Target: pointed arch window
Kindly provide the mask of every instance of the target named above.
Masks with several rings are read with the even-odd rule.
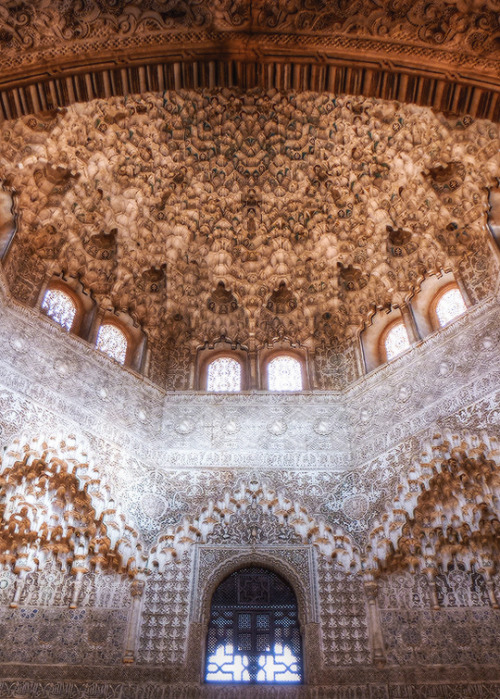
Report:
[[[70,331],[73,325],[77,310],[76,305],[70,295],[60,289],[54,288],[49,288],[45,294],[41,306],[45,313],[67,331]]]
[[[300,361],[289,355],[280,355],[269,361],[267,368],[268,390],[273,391],[300,391],[303,389],[302,366]]]
[[[297,684],[303,681],[301,636],[298,618],[298,608],[295,594],[290,585],[274,572],[263,568],[252,567],[239,570],[229,576],[218,586],[212,598],[207,644],[205,682],[257,684]]]
[[[207,371],[207,391],[212,392],[237,392],[241,390],[241,365],[237,360],[229,357],[219,357],[208,364]]]
[[[124,365],[127,352],[127,340],[125,334],[115,325],[111,323],[107,323],[100,326],[96,343],[96,348],[121,364]]]
[[[438,298],[435,308],[436,316],[440,327],[443,327],[462,314],[467,310],[462,295],[457,287],[452,287],[444,291]]]
[[[384,343],[387,361],[389,361],[396,357],[410,347],[410,344],[407,332],[403,320],[392,325],[386,335]]]

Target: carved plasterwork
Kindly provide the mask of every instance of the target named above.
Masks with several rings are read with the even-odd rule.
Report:
[[[498,169],[499,129],[488,122],[458,123],[419,108],[374,100],[310,93],[285,95],[274,92],[226,90],[155,94],[76,105],[54,116],[40,133],[34,116],[3,125],[0,158],[23,219],[5,262],[5,274],[15,299],[32,306],[52,275],[78,279],[103,311],[125,312],[145,330],[150,347],[150,376],[162,386],[178,390],[192,387],[190,376],[196,348],[222,338],[255,351],[283,340],[304,344],[317,357],[318,383],[324,389],[340,388],[358,375],[348,348],[376,310],[399,306],[413,295],[425,276],[450,269],[461,276],[475,301],[490,293],[497,270],[487,251],[488,232],[483,224],[488,190]],[[343,384],[334,371],[343,356]]]
[[[88,0],[74,6],[61,0],[37,0],[28,4],[7,1],[0,14],[1,67],[4,89],[0,101],[1,112],[7,118],[44,110],[47,123],[54,108],[94,98],[174,88],[205,87],[224,87],[332,90],[415,102],[449,112],[499,119],[498,47],[498,3],[492,0],[471,4],[446,0],[383,3],[379,0],[362,0],[347,4],[336,2],[245,0],[209,0],[157,2]]]
[[[192,611],[193,619],[198,619],[204,623],[208,622],[211,595],[217,586],[224,578],[235,570],[251,565],[268,567],[281,570],[293,587],[298,599],[300,620],[302,624],[318,621],[318,602],[314,583],[315,573],[312,552],[308,546],[264,546],[256,550],[249,547],[231,546],[216,547],[208,545],[199,547],[195,556],[195,577],[198,587],[193,590],[193,606]]]
[[[461,224],[435,243],[454,264],[460,258],[461,280],[477,303],[460,318],[361,380],[355,376],[352,346],[340,343],[337,330],[319,302],[315,316],[300,316],[301,295],[291,272],[285,279],[298,307],[286,297],[282,313],[278,278],[248,302],[245,278],[225,283],[224,291],[194,265],[183,268],[187,288],[199,301],[184,299],[182,309],[169,307],[176,278],[158,256],[145,260],[136,279],[125,277],[119,291],[167,308],[169,335],[150,336],[181,350],[168,367],[173,383],[189,369],[197,328],[221,328],[232,317],[262,318],[269,329],[277,317],[284,334],[299,323],[301,338],[315,348],[316,372],[343,377],[338,390],[287,395],[260,393],[221,395],[168,392],[112,362],[38,312],[16,302],[17,289],[26,288],[34,299],[40,284],[29,268],[35,229],[24,228],[27,267],[9,293],[0,274],[0,429],[3,520],[0,579],[0,630],[4,639],[0,691],[7,696],[242,697],[241,688],[202,686],[201,659],[205,640],[201,620],[220,577],[241,565],[268,565],[289,579],[300,594],[309,685],[295,689],[251,688],[251,696],[346,697],[497,697],[499,689],[497,637],[500,585],[498,568],[499,344],[498,267],[463,185],[450,186],[456,176],[474,189],[468,164],[462,174],[453,157],[415,172],[438,208],[446,197],[457,198],[465,221],[470,212],[477,254],[470,255]],[[64,200],[89,176],[67,178],[40,162],[26,165],[29,180],[38,171],[40,211],[63,210],[69,217],[65,227],[42,229],[43,265],[78,258],[79,269],[96,271],[94,295],[126,264],[120,257],[124,229],[112,224],[93,228],[92,214],[80,209],[74,219]],[[409,265],[421,240],[409,224],[384,221],[375,237],[382,257]],[[370,265],[347,259],[333,265],[338,294],[349,304],[371,286]],[[305,235],[286,220],[277,219],[273,234],[284,243],[275,265],[284,264]],[[242,202],[255,241],[266,213],[266,200],[256,185]],[[221,224],[214,266],[227,264],[227,230]],[[168,181],[173,196],[189,185],[182,170]],[[312,167],[319,187],[335,174]],[[181,310],[197,306],[201,315],[178,318]],[[89,547],[77,550],[82,537]]]
[[[275,489],[287,485],[289,498],[298,477],[304,488],[302,502],[333,525],[339,525],[357,539],[376,515],[378,498],[393,488],[402,467],[420,454],[422,441],[434,431],[436,423],[453,431],[468,428],[478,433],[486,427],[491,435],[498,434],[498,361],[495,349],[498,343],[498,321],[495,303],[474,311],[427,340],[426,344],[380,370],[345,395],[290,396],[225,396],[165,395],[114,365],[87,346],[46,321],[40,327],[27,315],[3,309],[2,366],[2,442],[7,446],[15,436],[29,443],[33,435],[74,434],[79,444],[91,442],[94,463],[106,472],[108,480],[149,544],[164,527],[178,522],[191,507],[204,508],[203,491],[216,499],[222,489],[235,486],[240,471],[269,469]],[[288,428],[277,436],[268,429],[278,421]],[[36,342],[37,354],[29,351]],[[221,477],[213,480],[214,469]],[[359,492],[351,492],[354,483]]]
[[[322,647],[323,661],[329,666],[344,665],[362,665],[370,662],[370,651],[365,599],[362,580],[359,576],[347,575],[345,571],[326,562],[320,555],[317,559],[318,571],[318,586],[321,611],[320,618],[322,629]]]
[[[144,597],[139,635],[139,650],[137,658],[137,663],[152,665],[180,665],[184,662],[187,640],[191,574],[191,556],[185,556],[181,561],[165,566],[161,573],[152,573],[147,580]]]

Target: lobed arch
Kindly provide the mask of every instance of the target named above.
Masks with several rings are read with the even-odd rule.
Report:
[[[313,545],[319,553],[336,562],[340,566],[347,570],[359,565],[359,552],[349,535],[339,526],[334,528],[309,513],[299,501],[293,501],[283,493],[269,488],[264,484],[251,480],[244,482],[240,482],[238,490],[225,490],[218,501],[210,500],[197,516],[184,517],[181,523],[169,527],[161,533],[150,552],[148,564],[156,567],[160,570],[172,560],[178,560],[196,544],[204,544],[216,525],[224,520],[228,521],[233,515],[237,515],[253,505],[260,507],[266,512],[270,512],[276,516],[281,525],[291,527],[302,540],[304,545]]]

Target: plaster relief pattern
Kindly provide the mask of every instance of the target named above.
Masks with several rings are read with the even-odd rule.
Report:
[[[254,352],[283,340],[318,354],[317,380],[321,389],[339,389],[358,377],[351,344],[375,311],[400,306],[415,293],[426,276],[450,269],[461,275],[474,301],[490,293],[496,269],[486,249],[487,188],[495,183],[499,145],[498,128],[487,122],[457,123],[420,108],[381,101],[311,93],[285,95],[275,92],[224,91],[171,93],[80,104],[47,117],[31,117],[3,125],[0,158],[22,218],[5,262],[5,274],[14,297],[31,306],[50,277],[78,279],[103,312],[128,314],[147,335],[150,353],[149,376],[160,386],[175,390],[192,388],[189,367],[195,361],[195,350],[223,339]],[[221,285],[232,300],[229,305],[214,302],[214,295]],[[61,242],[51,246],[50,237],[63,235]]]
[[[240,93],[234,90],[145,96],[141,99],[102,101],[2,126],[2,156],[16,192],[13,201],[20,223],[0,276],[0,454],[0,631],[2,635],[0,696],[244,697],[239,688],[201,685],[201,659],[211,589],[240,565],[268,565],[289,579],[297,594],[306,651],[307,686],[251,688],[251,697],[284,696],[395,699],[497,697],[498,689],[500,434],[498,267],[485,226],[486,187],[498,175],[498,128],[482,122],[459,124],[415,107],[312,94]],[[460,318],[365,377],[359,377],[358,332],[377,309],[400,305],[417,291],[426,273],[453,269],[475,304]],[[241,348],[270,349],[276,341],[308,350],[313,389],[296,395],[255,392],[224,396],[180,390],[190,385],[196,352],[216,344],[223,335]],[[154,382],[120,366],[38,313],[39,293],[52,274],[81,280],[102,311],[125,313],[148,333]],[[449,42],[461,34],[450,18]],[[62,676],[54,682],[54,662]]]
[[[370,651],[366,613],[366,605],[362,581],[359,577],[346,574],[345,570],[340,569],[325,562],[322,557],[318,557],[318,581],[320,593],[323,656],[324,662],[328,665],[362,665],[370,663]]]
[[[120,610],[77,610],[50,608],[41,609],[29,607],[21,607],[17,609],[3,609],[0,618],[0,632],[2,640],[1,662],[39,663],[43,664],[64,663],[72,664],[93,663],[97,665],[121,662],[123,650],[123,638],[127,623],[127,612]]]
[[[189,588],[191,576],[190,556],[185,556],[178,562],[173,562],[163,568],[160,574],[153,572],[147,580],[144,596],[137,662],[156,665],[178,665],[183,663],[185,656],[185,649],[187,638],[187,627],[189,607]]]

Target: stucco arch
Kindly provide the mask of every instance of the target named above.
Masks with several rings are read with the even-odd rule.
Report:
[[[239,517],[251,506],[262,508],[263,512],[274,515],[281,526],[290,528],[303,545],[313,545],[319,553],[336,560],[339,564],[347,569],[359,560],[358,551],[350,536],[339,526],[334,528],[316,515],[309,513],[299,500],[294,501],[283,491],[269,487],[264,483],[247,480],[238,482],[238,488],[228,489],[223,492],[218,500],[210,500],[197,516],[185,516],[180,524],[169,527],[161,533],[150,552],[150,562],[160,569],[171,560],[181,555],[195,544],[207,542],[215,527],[219,524],[230,521],[233,516]]]
[[[318,601],[315,594],[315,586],[310,582],[315,572],[310,570],[298,572],[278,549],[266,550],[243,550],[239,553],[232,555],[213,569],[211,573],[199,586],[200,593],[192,608],[192,618],[190,629],[187,662],[188,667],[199,665],[202,682],[206,658],[206,644],[212,596],[220,583],[235,571],[249,567],[263,567],[281,576],[292,588],[296,596],[298,606],[299,622],[302,637],[304,673],[306,683],[310,680],[314,663],[315,650],[320,644],[320,629],[318,621]],[[311,555],[310,566],[314,565]]]

